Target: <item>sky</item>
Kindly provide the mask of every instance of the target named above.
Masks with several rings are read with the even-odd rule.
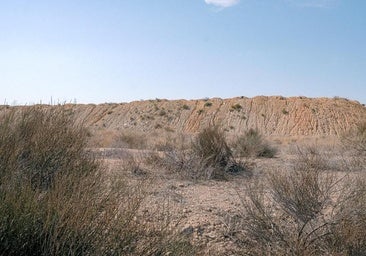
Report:
[[[65,103],[69,102],[86,103],[126,102],[158,98],[173,99],[196,99],[210,97],[230,98],[240,96],[253,97],[259,95],[305,96],[310,97],[342,97],[366,103],[366,0],[135,0],[0,0],[0,104]]]

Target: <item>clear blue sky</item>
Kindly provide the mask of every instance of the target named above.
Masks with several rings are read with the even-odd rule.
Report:
[[[360,0],[58,0],[0,0],[0,102],[26,104],[55,101],[68,102],[75,100],[79,103],[123,102],[143,99],[166,98],[170,99],[216,97],[224,98],[237,96],[276,95],[290,96],[327,97],[340,96],[366,103],[366,0]]]

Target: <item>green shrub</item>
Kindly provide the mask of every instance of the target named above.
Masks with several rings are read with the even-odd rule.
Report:
[[[191,108],[187,105],[185,104],[181,107],[185,110],[189,110]]]
[[[233,110],[240,111],[242,108],[242,106],[238,103],[231,106],[232,111]]]
[[[212,106],[212,102],[206,101],[208,102],[205,102],[204,106],[207,107],[208,107]]]
[[[259,131],[254,129],[250,129],[242,135],[237,138],[233,145],[234,151],[236,156],[243,157],[263,157],[270,158],[274,157],[276,153],[276,149],[270,146],[263,138]]]
[[[164,110],[160,110],[159,115],[160,116],[164,116],[168,113]]]

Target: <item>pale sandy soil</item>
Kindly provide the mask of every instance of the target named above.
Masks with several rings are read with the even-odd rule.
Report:
[[[125,170],[126,160],[133,154],[139,163],[148,155],[150,151],[129,150],[125,149],[113,150],[105,149],[103,154],[107,157],[105,161],[111,170],[125,173],[129,180],[140,180],[148,192],[142,211],[142,218],[147,222],[162,221],[163,214],[165,219],[169,216],[168,220],[172,228],[190,237],[195,244],[203,246],[203,255],[235,255],[235,244],[229,232],[232,224],[227,217],[243,212],[242,200],[245,196],[246,184],[252,182],[253,178],[249,178],[242,174],[230,175],[226,181],[209,180],[195,181],[184,179],[175,174],[169,173],[160,168],[141,164],[142,172],[132,173],[129,169]],[[269,159],[252,159],[248,160],[255,178],[261,179],[268,172],[278,171],[279,172],[289,170],[296,162],[296,154],[297,148],[293,146],[286,146],[281,149],[275,158]],[[323,149],[325,154],[331,155],[333,148]],[[329,163],[336,161],[328,157]]]

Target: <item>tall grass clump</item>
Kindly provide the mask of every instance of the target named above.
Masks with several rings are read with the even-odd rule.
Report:
[[[148,231],[136,218],[144,196],[141,186],[129,186],[123,178],[105,175],[103,166],[86,150],[87,132],[81,125],[77,125],[63,106],[52,107],[37,106],[33,107],[11,108],[0,117],[0,255],[155,255],[165,252],[170,244],[174,244],[172,239],[165,239],[169,236],[164,229]]]
[[[236,156],[243,157],[262,157],[271,158],[275,156],[277,150],[273,147],[272,147],[265,141],[263,137],[258,130],[250,129],[243,134],[239,136],[233,144],[234,152]]]

